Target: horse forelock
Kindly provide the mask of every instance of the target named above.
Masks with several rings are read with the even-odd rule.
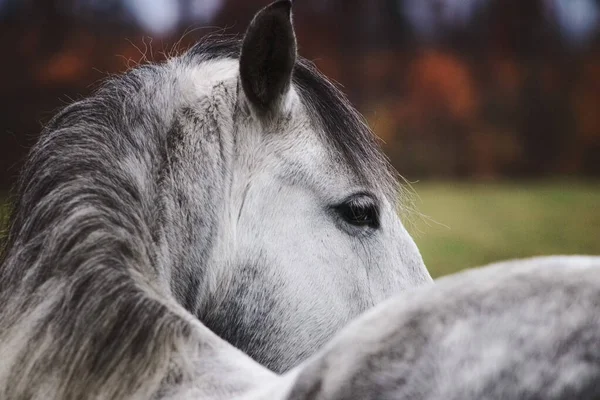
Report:
[[[312,62],[299,56],[294,69],[292,80],[301,100],[313,120],[315,130],[320,136],[322,140],[359,179],[363,185],[382,190],[391,202],[395,203],[401,199],[402,189],[398,184],[398,175],[381,148],[379,139],[372,131],[364,119],[338,87],[322,74]],[[190,49],[186,56],[195,62],[226,58],[238,59],[241,49],[241,41],[234,36],[209,36]]]

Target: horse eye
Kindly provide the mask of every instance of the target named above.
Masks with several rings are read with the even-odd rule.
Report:
[[[344,221],[351,225],[359,227],[369,227],[374,229],[379,227],[379,219],[378,210],[374,200],[370,196],[364,195],[357,195],[347,200],[336,207],[336,211]]]

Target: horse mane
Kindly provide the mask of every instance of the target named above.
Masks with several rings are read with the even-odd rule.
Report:
[[[320,72],[314,63],[302,57],[298,57],[293,73],[293,82],[298,90],[303,103],[311,113],[316,124],[315,129],[321,136],[322,140],[329,145],[367,186],[376,186],[387,194],[392,202],[398,202],[401,188],[398,184],[398,175],[381,148],[378,137],[374,134],[362,116],[339,88]],[[236,36],[218,35],[208,35],[189,50],[186,56],[193,59],[210,60],[224,58],[238,59],[241,49],[241,42]]]
[[[135,395],[146,398],[158,388],[177,342],[191,331],[185,320],[156,284],[153,257],[152,222],[158,211],[153,203],[157,193],[156,183],[164,164],[164,150],[169,121],[160,119],[158,109],[147,112],[149,106],[158,107],[159,98],[149,93],[153,82],[161,72],[159,67],[146,66],[107,82],[94,96],[68,106],[50,122],[33,148],[20,176],[17,195],[0,276],[0,302],[4,307],[0,317],[1,334],[4,368],[0,368],[0,398],[37,398],[42,390],[51,393],[51,397],[70,399],[98,396],[117,398]],[[128,157],[145,174],[140,178],[119,165]]]

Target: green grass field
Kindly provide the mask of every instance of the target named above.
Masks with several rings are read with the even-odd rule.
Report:
[[[406,214],[406,224],[420,249],[431,274],[435,277],[452,273],[462,269],[510,258],[555,254],[600,254],[600,183],[553,183],[502,184],[442,183],[418,183],[413,185],[418,196],[415,200],[415,207],[422,216],[416,213]],[[0,221],[6,218],[8,206],[0,207]]]
[[[502,184],[436,183],[418,183],[413,186],[418,195],[414,205],[423,216],[409,215],[407,226],[419,247],[432,276],[436,277],[452,273],[462,269],[510,258],[556,254],[600,254],[600,183],[553,183]]]

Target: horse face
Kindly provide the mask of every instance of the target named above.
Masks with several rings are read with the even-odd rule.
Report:
[[[226,193],[219,214],[218,232],[215,236],[208,282],[197,313],[201,320],[217,334],[273,370],[284,371],[309,356],[352,318],[390,295],[431,280],[416,246],[398,218],[396,201],[386,162],[370,133],[352,108],[335,88],[305,62],[296,59],[295,38],[290,19],[290,1],[278,1],[257,14],[245,36],[239,61],[223,60],[212,65],[216,69],[236,71],[236,80],[229,79],[227,93],[237,92],[231,118],[232,143]]]

